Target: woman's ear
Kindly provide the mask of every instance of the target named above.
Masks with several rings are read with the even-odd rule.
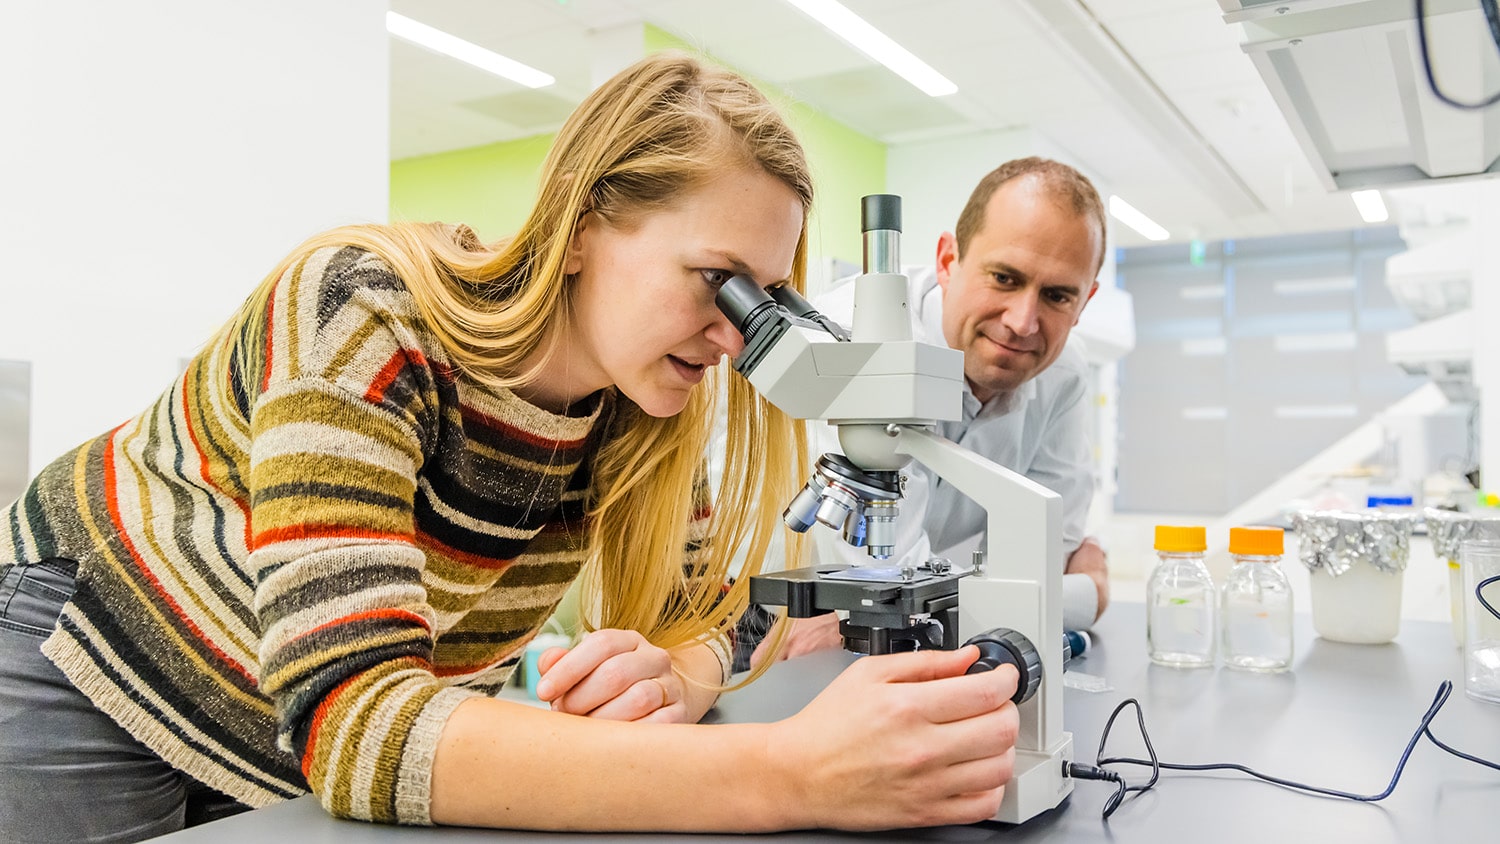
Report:
[[[569,243],[568,251],[564,269],[564,275],[575,275],[582,270],[589,232],[590,214],[586,212],[579,218]]]

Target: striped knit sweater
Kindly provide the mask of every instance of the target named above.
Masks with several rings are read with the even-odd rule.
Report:
[[[581,568],[589,455],[599,446],[614,397],[606,390],[559,416],[459,375],[423,323],[403,282],[371,254],[349,248],[320,250],[287,272],[242,332],[224,331],[146,412],[47,466],[17,503],[0,513],[0,564],[59,556],[79,561],[78,589],[43,650],[91,700],[170,764],[249,805],[260,806],[310,790],[337,816],[415,824],[429,823],[430,777],[436,742],[445,718],[467,697],[497,690]],[[707,524],[702,506],[690,532],[696,547]]]

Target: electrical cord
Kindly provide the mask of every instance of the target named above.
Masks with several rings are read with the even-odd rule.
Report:
[[[1464,110],[1477,110],[1489,107],[1500,101],[1500,91],[1482,101],[1472,102],[1465,102],[1454,99],[1441,91],[1436,81],[1431,60],[1425,10],[1425,0],[1414,0],[1419,50],[1427,83],[1434,96],[1445,104]],[[1500,49],[1500,9],[1497,9],[1497,0],[1479,0],[1497,49]]]
[[[1123,701],[1112,712],[1103,729],[1094,765],[1069,763],[1068,774],[1079,779],[1100,780],[1116,783],[1116,790],[1104,803],[1102,818],[1107,820],[1131,792],[1143,793],[1158,784],[1161,769],[1191,771],[1233,770],[1282,787],[1320,795],[1363,802],[1377,802],[1386,798],[1393,792],[1416,745],[1424,736],[1439,748],[1459,758],[1498,771],[1500,763],[1459,751],[1440,740],[1431,732],[1430,725],[1451,695],[1454,683],[1445,680],[1440,684],[1437,693],[1405,747],[1387,786],[1378,794],[1364,795],[1311,785],[1263,773],[1236,763],[1185,764],[1161,762],[1147,733],[1141,704],[1134,697]],[[1128,706],[1134,706],[1139,730],[1150,760],[1127,757],[1104,757],[1104,751],[1115,720]],[[1145,784],[1129,785],[1122,775],[1103,767],[1112,764],[1144,766],[1151,768],[1151,776]],[[1482,595],[1482,590],[1500,580],[1500,574],[1485,579],[1476,585],[1475,594],[1481,605],[1499,620],[1500,612]]]
[[[1484,597],[1483,590],[1489,585],[1500,581],[1500,575],[1496,575],[1487,578],[1476,584],[1475,592],[1475,596],[1478,601],[1484,608],[1498,619],[1500,619],[1500,610],[1498,610]]]

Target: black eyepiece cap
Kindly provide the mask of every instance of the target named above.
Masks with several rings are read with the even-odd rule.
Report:
[[[882,230],[902,231],[901,196],[889,194],[874,194],[862,197],[862,232]]]
[[[749,326],[754,315],[766,306],[776,307],[775,300],[746,275],[735,275],[726,281],[720,288],[716,295],[716,305],[728,317],[738,330],[744,332]]]

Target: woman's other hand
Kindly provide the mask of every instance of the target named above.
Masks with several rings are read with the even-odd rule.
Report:
[[[571,649],[553,648],[542,653],[538,660],[538,670],[542,678],[536,690],[539,699],[550,704],[555,711],[609,720],[683,723],[697,720],[688,710],[685,682],[674,672],[671,652],[653,645],[636,631],[605,629],[590,633]]]

